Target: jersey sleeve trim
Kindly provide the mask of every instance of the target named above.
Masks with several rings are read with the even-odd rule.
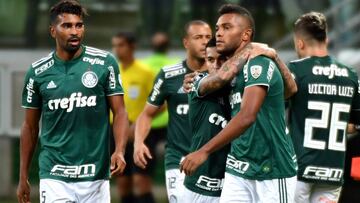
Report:
[[[120,92],[118,93],[107,94],[106,96],[111,96],[120,95],[124,95],[124,93]]]
[[[41,109],[38,107],[26,106],[22,105],[21,107],[25,109]]]
[[[270,85],[265,83],[255,83],[257,84],[253,84],[246,86],[245,85],[245,89],[249,87],[256,86],[266,86],[267,87],[267,91],[269,91],[270,87]]]
[[[163,105],[159,105],[153,104],[148,101],[146,103],[150,105],[155,107],[159,107]]]
[[[197,87],[195,91],[197,97],[199,98],[203,98],[207,95],[206,94],[204,95],[200,95],[199,92],[199,91],[201,84],[206,77],[208,77],[208,75],[206,75],[206,76],[200,79],[198,83]]]

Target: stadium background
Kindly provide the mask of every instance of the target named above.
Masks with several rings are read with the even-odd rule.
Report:
[[[136,56],[141,59],[151,54],[149,43],[151,35],[157,31],[163,31],[168,33],[171,39],[171,48],[170,55],[180,59],[186,56],[181,41],[183,25],[188,21],[194,19],[202,19],[209,22],[212,26],[216,24],[217,15],[216,10],[223,2],[238,3],[247,8],[253,13],[256,23],[256,34],[255,41],[267,43],[271,46],[277,48],[283,60],[288,61],[296,58],[292,43],[292,35],[291,31],[293,22],[301,14],[312,10],[324,12],[328,18],[331,53],[336,56],[343,62],[354,67],[360,72],[360,34],[360,2],[355,0],[217,0],[81,0],[82,4],[87,8],[90,15],[85,21],[86,30],[84,44],[107,50],[111,49],[110,39],[117,31],[128,31],[135,32],[139,41]],[[19,166],[19,134],[24,112],[20,107],[24,73],[31,63],[46,54],[55,46],[48,33],[48,7],[58,0],[0,0],[0,203],[9,203],[16,202],[15,198]],[[162,160],[159,160],[156,172],[154,193],[159,202],[166,202]],[[360,191],[360,183],[353,180],[347,176],[343,194],[347,199],[343,199],[342,202],[354,202],[350,199],[359,194],[352,191]],[[38,187],[37,160],[36,153],[32,163],[30,175],[30,181],[32,185],[32,200],[38,203]],[[348,137],[348,159],[355,155],[360,156],[359,143],[359,137]],[[112,197],[113,202],[117,202],[118,196],[113,188]],[[350,165],[348,161],[347,169]]]

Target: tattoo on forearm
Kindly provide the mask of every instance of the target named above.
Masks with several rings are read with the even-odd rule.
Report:
[[[226,83],[227,82],[223,80],[217,75],[210,75],[204,79],[201,83],[199,90],[199,94],[203,96],[211,93],[219,89],[225,85]]]

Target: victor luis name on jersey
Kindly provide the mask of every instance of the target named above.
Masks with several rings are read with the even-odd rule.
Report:
[[[94,164],[85,164],[81,165],[73,165],[69,166],[63,165],[54,165],[50,172],[50,175],[55,176],[60,176],[70,178],[80,178],[93,177],[95,174],[96,169],[96,165]]]
[[[343,170],[339,168],[333,168],[323,167],[313,166],[309,165],[311,166],[307,166],[302,176],[305,178],[309,179],[318,180],[333,181],[337,181],[335,182],[341,181],[343,174]]]
[[[70,112],[73,111],[74,107],[79,108],[96,106],[96,98],[98,98],[94,95],[90,96],[83,96],[81,92],[76,92],[78,93],[72,93],[69,98],[65,97],[64,98],[52,99],[48,101],[48,106],[50,110],[56,110],[60,108],[61,109],[66,109],[66,112]]]
[[[354,88],[350,86],[343,86],[330,84],[326,84],[320,83],[321,84],[315,83],[310,83],[312,84],[308,84],[308,92],[309,94],[324,95],[330,95],[348,97],[353,97],[354,93]]]
[[[224,181],[224,179],[209,178],[209,177],[202,175],[198,178],[198,179],[195,185],[200,188],[209,191],[218,191],[222,190]]]

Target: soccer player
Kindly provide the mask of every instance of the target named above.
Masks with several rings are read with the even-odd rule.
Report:
[[[328,53],[327,23],[325,17],[322,13],[314,12],[303,14],[294,24],[294,39],[295,49],[300,59],[290,62],[289,67],[293,74],[299,90],[290,100],[290,117],[289,121],[290,133],[292,137],[297,158],[298,166],[298,180],[296,188],[295,200],[297,203],[310,202],[337,202],[341,191],[341,187],[343,182],[347,125],[350,122],[358,123],[360,118],[359,114],[350,119],[350,115],[360,111],[360,102],[358,78],[355,70],[341,63]]]
[[[39,158],[40,194],[41,202],[110,202],[109,177],[120,174],[125,169],[124,153],[127,137],[126,132],[128,127],[127,114],[124,107],[123,94],[117,62],[113,56],[105,51],[82,45],[84,34],[84,27],[83,18],[87,11],[75,0],[65,0],[59,2],[50,9],[50,33],[56,42],[56,49],[47,56],[33,63],[30,67],[25,77],[25,84],[22,95],[22,105],[25,109],[25,120],[22,126],[20,142],[20,173],[17,195],[19,202],[29,202],[30,192],[30,185],[28,181],[28,173],[34,151],[38,141],[39,123],[41,117],[40,153]],[[109,138],[109,108],[114,112],[114,123],[113,128],[116,148],[110,159]]]
[[[133,161],[133,140],[136,120],[145,105],[147,98],[151,91],[153,81],[155,76],[148,66],[135,58],[136,39],[133,33],[127,32],[121,32],[112,37],[112,44],[113,52],[120,62],[119,64],[121,75],[121,79],[124,90],[124,99],[126,111],[128,112],[128,117],[130,126],[128,134],[129,138],[129,142],[126,147],[125,160],[127,164],[123,174],[117,178],[117,187],[120,197],[122,203],[130,203],[135,202],[140,203],[144,202],[151,203],[155,202],[152,192],[152,182],[151,175],[156,164],[152,161],[146,169],[143,169],[136,166]],[[145,142],[150,145],[154,145],[156,140],[148,138]]]
[[[294,197],[296,178],[296,159],[290,136],[286,136],[285,129],[284,84],[279,68],[273,60],[264,56],[258,56],[247,61],[246,57],[237,58],[239,64],[247,63],[231,82],[231,89],[230,102],[232,118],[225,128],[200,149],[186,156],[181,165],[181,169],[188,175],[192,174],[197,168],[207,160],[212,153],[231,142],[231,149],[226,162],[226,170],[220,202],[292,202]],[[223,55],[232,56],[236,51],[243,50],[252,41],[254,34],[254,21],[250,13],[245,9],[236,5],[227,4],[221,7],[219,11],[220,16],[216,25],[216,30],[217,51]],[[213,77],[206,77],[200,84],[199,90],[201,95],[205,95],[200,92],[208,87],[213,90],[218,84],[225,82],[218,76],[230,70],[226,63]],[[285,81],[290,76],[287,72]]]
[[[182,202],[180,199],[182,195],[183,188],[184,174],[180,174],[179,166],[180,158],[189,152],[191,143],[191,136],[188,118],[188,99],[187,95],[183,90],[182,85],[185,74],[197,70],[204,69],[205,57],[205,46],[210,39],[212,34],[210,26],[202,21],[196,20],[190,22],[185,25],[183,43],[186,50],[186,59],[180,63],[172,66],[165,66],[160,72],[155,80],[152,92],[148,98],[148,102],[145,106],[137,121],[135,132],[134,160],[137,165],[143,168],[147,167],[147,159],[152,159],[152,155],[144,142],[149,132],[151,125],[151,121],[166,101],[169,113],[169,120],[167,132],[167,142],[165,154],[165,162],[167,194],[170,203],[178,202]]]
[[[202,79],[207,76],[207,72],[211,73],[220,68],[222,59],[216,49],[216,39],[212,38],[207,44],[206,49],[206,57],[205,61],[207,70],[197,75],[194,82],[194,88],[189,94],[189,115],[190,127],[192,135],[190,152],[198,149],[224,128],[231,117],[230,115],[231,109],[228,101],[228,97],[230,89],[226,87],[204,97],[199,96],[197,92],[197,88]],[[183,202],[188,202],[199,203],[203,202],[212,203],[218,203],[221,192],[225,170],[225,161],[231,145],[227,145],[212,155],[193,175],[185,177],[184,185],[185,185],[184,197]]]

